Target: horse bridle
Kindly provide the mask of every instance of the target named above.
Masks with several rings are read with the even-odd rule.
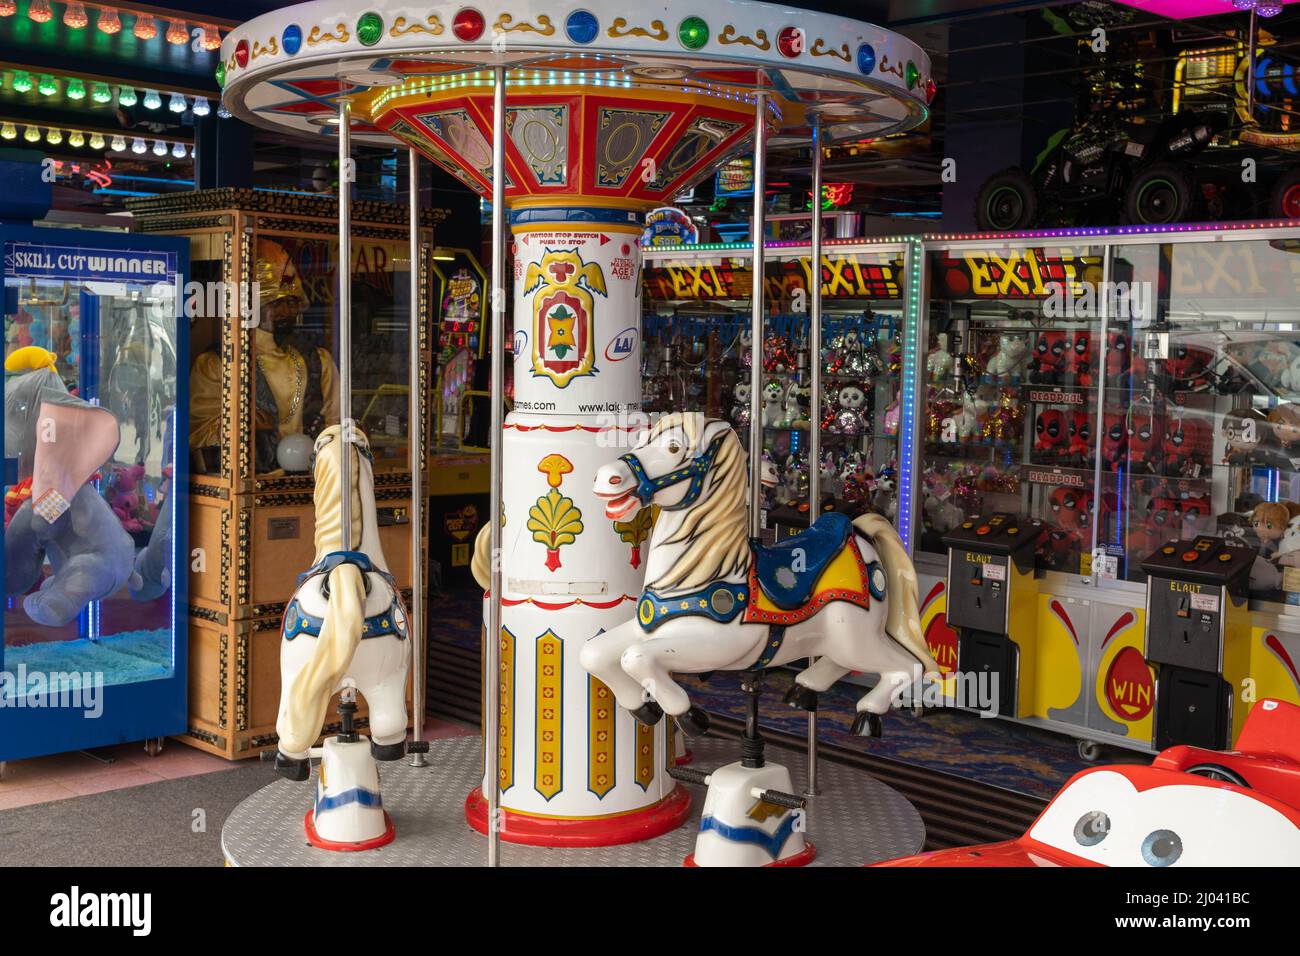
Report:
[[[644,505],[649,506],[658,492],[687,480],[691,483],[681,501],[671,506],[660,506],[667,511],[682,510],[694,504],[703,490],[704,481],[714,462],[725,438],[725,433],[713,440],[705,451],[673,471],[658,477],[649,477],[640,461],[634,453],[623,455],[619,460],[625,463],[639,484],[634,492]]]

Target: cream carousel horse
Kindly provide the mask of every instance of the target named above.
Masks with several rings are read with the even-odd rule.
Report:
[[[728,423],[689,413],[669,415],[658,422],[629,453],[597,470],[594,492],[606,501],[606,517],[623,521],[639,507],[659,506],[646,558],[646,583],[635,618],[586,642],[580,664],[613,690],[619,703],[644,723],[653,724],[667,711],[690,734],[707,730],[707,719],[671,674],[767,668],[810,657],[818,661],[800,673],[785,702],[808,711],[816,708],[816,696],[852,671],[878,674],[881,681],[858,701],[853,733],[880,735],[880,720],[897,692],[938,671],[920,631],[915,570],[890,522],[877,515],[823,515],[811,530],[770,548],[755,548],[749,537],[746,454]]]
[[[351,442],[352,528],[345,542],[342,527],[340,488],[342,429],[337,425],[326,428],[317,439],[314,453],[315,557],[286,608],[282,629],[278,770],[290,779],[305,780],[309,774],[308,758],[322,752],[324,761],[314,814],[315,827],[323,839],[316,845],[357,844],[376,838],[370,830],[385,824],[374,760],[396,760],[404,756],[407,720],[405,690],[410,658],[408,619],[396,582],[388,570],[378,536],[371,457],[367,438],[356,428]],[[344,733],[326,740],[320,752],[312,747],[321,732],[331,698],[341,690],[344,695]],[[350,730],[350,705],[358,690],[368,704],[371,736],[370,745]],[[331,762],[340,769],[325,773]]]

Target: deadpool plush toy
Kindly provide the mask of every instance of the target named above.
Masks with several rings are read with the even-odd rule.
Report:
[[[1164,370],[1170,381],[1171,388],[1181,391],[1205,391],[1211,386],[1210,368],[1214,359],[1213,353],[1201,347],[1185,344],[1175,344],[1170,347],[1169,357],[1164,364]]]
[[[1039,333],[1030,362],[1030,381],[1036,384],[1061,385],[1067,362],[1067,334],[1059,331],[1044,331]]]
[[[1072,414],[1069,423],[1069,435],[1066,456],[1071,467],[1082,468],[1089,468],[1094,451],[1091,430],[1091,417],[1088,412],[1075,410]]]
[[[1180,502],[1176,499],[1164,497],[1151,498],[1147,505],[1147,514],[1141,526],[1129,528],[1128,551],[1130,558],[1144,558],[1168,541],[1178,539],[1181,533]]]
[[[1164,473],[1169,476],[1187,478],[1197,478],[1208,465],[1212,447],[1212,436],[1207,425],[1198,419],[1184,417],[1168,421],[1163,444]]]
[[[1106,412],[1103,422],[1104,430],[1102,438],[1102,463],[1107,470],[1115,471],[1123,460],[1127,450],[1127,430],[1125,422],[1125,417],[1122,413]]]
[[[1108,332],[1107,338],[1106,373],[1108,383],[1116,385],[1121,384],[1124,377],[1130,369],[1131,345],[1128,335],[1123,332]]]
[[[1160,462],[1163,439],[1153,416],[1142,416],[1134,415],[1128,427],[1128,456],[1131,473],[1157,473]]]
[[[1213,530],[1215,518],[1211,510],[1209,498],[1203,496],[1184,498],[1180,504],[1182,526],[1185,532],[1192,534],[1207,533]]]
[[[1067,359],[1067,373],[1069,383],[1078,386],[1091,386],[1093,365],[1091,349],[1091,333],[1086,330],[1075,331],[1071,341]]]
[[[1071,558],[1075,557],[1074,566],[1077,570],[1077,555],[1082,551],[1082,538],[1077,532],[1060,528],[1049,527],[1044,529],[1038,540],[1035,556],[1047,567],[1054,570],[1064,570]]]
[[[1092,496],[1088,492],[1072,488],[1056,487],[1050,497],[1050,504],[1057,522],[1061,528],[1070,531],[1077,531],[1089,527],[1091,523],[1090,509]]]
[[[1039,413],[1036,420],[1035,429],[1037,437],[1033,449],[1035,457],[1041,461],[1052,461],[1067,447],[1067,429],[1064,413],[1056,409],[1048,409]]]

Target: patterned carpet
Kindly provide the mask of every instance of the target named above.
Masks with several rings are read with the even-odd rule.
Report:
[[[843,682],[820,698],[819,735],[826,742],[1041,798],[1051,798],[1071,775],[1088,765],[1078,758],[1073,738],[997,719],[984,719],[969,713],[952,710],[928,710],[923,718],[906,711],[896,711],[884,718],[884,735],[878,739],[852,737],[848,732],[857,698],[865,691]],[[474,592],[452,592],[430,602],[429,618],[437,624],[432,639],[477,649],[482,617],[480,596]],[[805,714],[788,709],[781,700],[794,675],[790,671],[778,670],[768,674],[768,687],[762,698],[761,724],[797,735],[805,733],[807,723]],[[695,703],[711,713],[743,718],[744,703],[735,674],[719,674],[706,684],[685,677]],[[1107,751],[1103,759],[1134,760],[1134,755]]]

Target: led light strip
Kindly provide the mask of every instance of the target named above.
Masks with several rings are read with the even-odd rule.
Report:
[[[163,109],[165,93],[168,112],[179,114],[191,109],[196,116],[207,116],[213,109],[208,97],[193,95],[192,100],[183,93],[143,89],[143,97],[134,86],[113,84],[98,80],[17,69],[6,69],[0,76],[0,87],[6,87],[19,94],[25,94],[35,90],[43,96],[52,97],[62,93],[63,98],[77,103],[88,98],[94,103],[105,105],[115,101],[121,107],[132,107],[139,101],[147,110]]]
[[[192,36],[188,21],[182,18],[169,18],[166,31],[160,31],[158,17],[151,13],[72,0],[63,5],[62,22],[66,28],[78,30],[86,28],[90,21],[88,8],[97,10],[96,27],[100,33],[111,36],[123,31],[120,13],[126,13],[134,18],[132,33],[137,40],[146,41],[162,36],[168,43],[179,46],[189,44]],[[208,52],[218,52],[222,39],[220,26],[199,22],[194,25],[200,33],[196,40],[201,49]],[[26,10],[27,19],[38,24],[46,24],[55,18],[54,5],[48,0],[29,0]],[[18,0],[0,0],[0,18],[14,17],[18,12]]]
[[[21,141],[33,145],[43,141],[50,146],[60,146],[65,144],[69,147],[120,153],[130,152],[137,155],[144,155],[148,153],[160,158],[168,157],[181,159],[193,156],[193,146],[185,141],[168,137],[134,136],[128,138],[125,134],[45,125],[12,120],[0,120],[0,145]]]

